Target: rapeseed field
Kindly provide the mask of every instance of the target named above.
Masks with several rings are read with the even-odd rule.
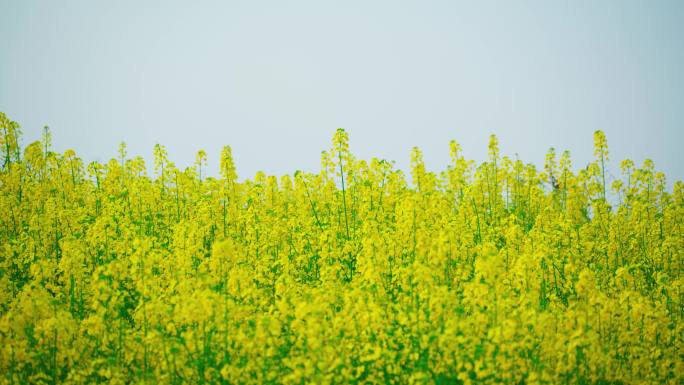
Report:
[[[412,150],[409,176],[384,159],[357,160],[349,149],[347,132],[338,128],[327,151],[322,152],[320,172],[276,176],[258,173],[251,179],[238,178],[230,146],[222,149],[219,177],[207,176],[207,154],[199,150],[194,166],[178,168],[161,145],[154,147],[154,173],[141,157],[130,157],[122,143],[118,157],[106,163],[86,163],[72,151],[54,153],[48,129],[41,139],[22,148],[19,125],[0,113],[0,384],[13,384],[507,384],[682,384],[684,380],[684,183],[668,182],[649,159],[640,166],[627,159],[609,178],[607,140],[600,130],[594,134],[595,160],[585,168],[571,163],[570,153],[549,151],[542,168],[501,154],[496,137],[490,137],[487,161],[478,164],[464,157],[458,142],[444,143],[452,161],[440,173],[427,170],[420,149]]]

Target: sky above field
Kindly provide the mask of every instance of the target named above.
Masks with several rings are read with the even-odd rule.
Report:
[[[542,166],[547,149],[570,150],[577,168],[592,160],[593,130],[601,129],[608,135],[612,177],[619,177],[619,159],[652,159],[671,181],[684,179],[684,1],[318,1],[0,1],[0,109],[23,126],[25,145],[39,138],[43,125],[51,126],[55,151],[73,148],[86,161],[114,158],[120,141],[127,142],[130,155],[143,155],[151,162],[154,143],[164,144],[178,167],[191,166],[197,150],[206,149],[212,171],[217,172],[220,147],[231,144],[240,177],[251,177],[259,170],[274,174],[319,170],[320,152],[328,148],[336,127],[348,129],[352,151],[360,158],[378,157],[396,161],[399,168],[407,169],[411,147],[422,148],[428,168],[441,171],[449,162],[448,140],[460,141],[468,158],[485,160],[489,134],[498,134],[502,152]]]

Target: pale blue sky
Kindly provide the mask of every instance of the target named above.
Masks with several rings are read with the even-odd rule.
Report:
[[[232,145],[240,177],[251,177],[258,169],[278,175],[299,169],[318,171],[321,150],[328,148],[335,127],[344,127],[350,132],[352,150],[361,158],[376,156],[394,160],[405,169],[412,145],[422,147],[429,168],[442,170],[448,161],[448,140],[461,141],[467,156],[479,160],[486,158],[488,134],[498,134],[503,152],[541,165],[548,147],[571,150],[577,166],[584,165],[592,156],[592,132],[600,128],[608,134],[614,176],[619,174],[617,160],[628,157],[638,162],[649,156],[671,181],[684,178],[684,1],[273,1],[58,1],[0,0],[0,109],[24,126],[24,145],[39,138],[42,125],[51,125],[56,150],[74,149],[86,160],[106,160],[115,156],[119,141],[128,142],[130,153],[150,159],[155,142],[163,143],[178,166],[190,165],[198,148],[207,150],[213,171],[217,169],[220,146]]]

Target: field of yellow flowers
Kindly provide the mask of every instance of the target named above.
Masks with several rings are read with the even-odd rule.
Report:
[[[682,384],[684,380],[684,184],[677,180],[670,188],[649,159],[640,167],[628,160],[621,162],[621,177],[606,179],[608,151],[604,133],[595,132],[595,161],[575,173],[568,152],[558,156],[550,149],[542,170],[500,154],[496,137],[490,139],[488,161],[478,164],[464,158],[457,142],[450,142],[451,164],[441,173],[427,171],[419,149],[413,149],[409,177],[385,160],[357,160],[349,150],[347,133],[339,128],[317,174],[298,172],[278,178],[261,173],[242,181],[238,178],[229,146],[222,151],[219,179],[206,176],[207,155],[199,150],[194,166],[181,169],[168,159],[164,146],[155,146],[153,177],[141,157],[129,157],[123,144],[116,160],[86,164],[72,151],[53,153],[47,128],[42,139],[21,148],[19,125],[0,113],[0,384],[112,383],[283,384],[470,384]]]

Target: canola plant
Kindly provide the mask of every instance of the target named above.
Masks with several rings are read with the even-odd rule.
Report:
[[[684,184],[678,181],[670,185],[649,159],[640,167],[626,159],[617,178],[607,178],[608,147],[603,132],[595,132],[595,161],[576,171],[568,153],[549,151],[542,168],[500,154],[496,137],[491,136],[487,161],[478,164],[465,158],[457,142],[450,142],[451,163],[440,173],[426,170],[420,149],[413,149],[409,176],[386,160],[357,160],[349,150],[347,132],[337,129],[330,149],[323,152],[320,172],[271,177],[259,172],[251,179],[239,180],[229,146],[222,150],[219,178],[206,176],[207,155],[200,150],[193,167],[177,168],[160,144],[154,148],[154,173],[149,173],[142,157],[129,157],[123,144],[116,160],[86,164],[72,151],[54,153],[47,128],[42,139],[21,148],[19,124],[0,114],[0,384],[158,383],[163,384],[682,384],[684,380],[684,284],[682,273],[684,250]]]

